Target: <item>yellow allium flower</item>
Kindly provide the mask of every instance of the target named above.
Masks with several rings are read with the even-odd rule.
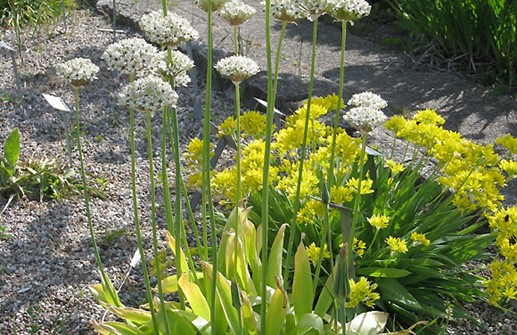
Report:
[[[400,138],[399,132],[405,128],[407,122],[405,118],[401,116],[397,115],[395,115],[388,120],[384,123],[384,127],[389,130],[394,132],[398,138],[399,136]]]
[[[299,211],[297,217],[297,222],[300,224],[313,224],[316,219],[323,216],[325,212],[325,205],[321,202],[314,199],[309,199],[305,204]]]
[[[413,241],[413,245],[416,245],[421,244],[425,246],[429,246],[430,244],[430,240],[426,238],[425,234],[414,232],[412,232],[410,237]]]
[[[397,163],[391,159],[386,161],[388,167],[391,171],[392,175],[396,175],[404,171],[405,169],[405,168],[404,164],[400,163]]]
[[[319,105],[319,106],[323,107],[329,111],[333,111],[337,109],[338,99],[339,99],[338,95],[334,94],[323,97],[313,97],[311,100],[311,104]],[[345,107],[343,100],[342,98],[340,108],[341,109]]]
[[[371,225],[377,229],[387,228],[390,218],[385,215],[373,215],[373,216],[367,219],[367,220],[370,224]]]
[[[508,174],[508,180],[513,180],[511,179],[517,178],[517,161],[504,159],[499,162],[499,167]]]
[[[503,146],[504,147],[513,155],[517,154],[517,138],[514,137],[509,134],[505,134],[505,135],[496,139],[496,143]]]
[[[413,118],[416,122],[430,124],[439,125],[443,125],[445,121],[441,116],[437,114],[435,110],[431,109],[424,109],[426,110],[421,110],[417,112],[417,113]]]
[[[402,253],[406,253],[408,250],[407,245],[405,240],[400,238],[395,238],[391,236],[390,236],[385,240],[388,245],[392,253],[393,254],[398,252]]]
[[[361,195],[374,193],[373,192],[375,191],[372,189],[373,184],[373,180],[371,180],[367,175],[366,179],[362,180],[361,183],[360,188],[361,186],[360,193]],[[351,188],[352,188],[356,193],[359,185],[359,179],[355,178],[351,178],[347,181],[346,185]]]
[[[377,287],[377,283],[371,283],[364,277],[360,277],[356,283],[354,279],[349,279],[350,292],[349,299],[345,305],[348,308],[353,308],[362,303],[369,307],[373,307],[376,300],[378,300],[380,297],[379,293],[374,292]]]
[[[330,198],[333,203],[337,204],[342,205],[349,202],[353,200],[353,195],[354,191],[352,188],[343,186],[332,186],[332,187],[330,191]]]
[[[306,249],[307,256],[309,260],[312,264],[315,264],[319,259],[321,251],[320,247],[316,246],[314,242],[312,242]],[[323,259],[327,259],[330,258],[330,254],[328,250],[326,243],[323,250]]]
[[[218,130],[217,137],[220,138],[227,135],[234,135],[236,130],[237,124],[236,119],[232,116],[227,117],[223,122],[222,121],[218,127]]]
[[[241,123],[241,129],[243,133],[242,136],[245,137],[249,136],[252,137],[261,137],[265,136],[266,132],[266,116],[256,111],[248,111],[242,115],[240,119]],[[274,130],[274,124],[273,127]]]
[[[189,166],[199,167],[202,163],[203,147],[203,141],[196,137],[191,140],[188,145],[186,150],[185,157]],[[210,153],[210,157],[214,157],[214,153],[212,150]],[[213,149],[213,145],[214,144],[210,143],[210,148]]]
[[[196,190],[201,189],[202,183],[202,174],[200,170],[197,170],[188,176],[187,183],[187,188],[191,190]]]
[[[364,254],[366,246],[366,244],[365,242],[354,237],[353,240],[353,251],[360,257],[362,257]]]

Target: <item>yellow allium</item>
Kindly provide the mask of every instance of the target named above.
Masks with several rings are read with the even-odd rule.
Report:
[[[361,181],[361,183],[360,188],[361,186],[360,193],[361,195],[374,193],[373,192],[375,191],[372,189],[373,183],[373,179],[372,181],[369,177],[365,177],[367,178]],[[356,193],[359,185],[359,179],[355,178],[351,178],[347,181],[346,185],[351,188],[352,188]]]
[[[349,299],[345,305],[348,308],[353,308],[362,303],[369,307],[373,307],[376,300],[378,300],[380,297],[379,293],[375,292],[377,285],[376,283],[371,283],[364,277],[360,277],[356,283],[354,279],[349,279],[350,292]]]
[[[249,136],[252,137],[261,137],[265,136],[266,132],[266,115],[262,114],[257,111],[248,111],[242,115],[240,119],[241,123],[242,136],[245,137]],[[274,124],[273,127],[274,130]]]
[[[337,204],[342,205],[349,202],[353,200],[353,195],[354,191],[352,188],[343,186],[332,186],[332,187],[330,191],[330,198],[333,203]]]
[[[387,228],[390,218],[385,215],[373,215],[373,216],[367,219],[367,220],[370,224],[371,225],[377,229]]]
[[[421,123],[431,124],[438,125],[443,125],[445,121],[441,116],[437,114],[435,110],[431,109],[424,109],[426,110],[421,110],[417,112],[417,113],[413,118],[416,122]]]
[[[405,240],[400,238],[395,238],[391,236],[390,236],[385,240],[388,245],[390,249],[392,254],[400,252],[401,253],[406,253],[408,250],[407,245]]]
[[[513,160],[508,160],[504,159],[499,162],[499,167],[508,174],[508,180],[513,180],[511,179],[517,178],[517,162]]]
[[[188,176],[187,183],[187,188],[191,190],[196,190],[201,189],[202,183],[202,174],[200,170],[197,170]]]
[[[386,161],[388,167],[391,171],[392,175],[396,175],[404,171],[405,169],[405,168],[404,164],[400,163],[397,163],[391,159]]]
[[[421,244],[425,246],[429,246],[430,244],[430,240],[426,238],[425,234],[414,232],[412,232],[410,237],[413,241],[413,245],[416,245]]]
[[[337,94],[333,94],[325,97],[313,97],[311,100],[311,104],[313,104],[318,105],[328,110],[329,111],[333,111],[337,109],[337,106],[339,98]],[[342,98],[341,100],[340,109],[344,108],[345,106]]]
[[[503,146],[504,147],[509,150],[512,155],[513,155],[517,154],[517,138],[514,137],[509,134],[505,134],[505,135],[496,139],[496,143]]]
[[[360,257],[362,257],[364,254],[366,246],[366,244],[365,242],[354,237],[353,240],[353,251]]]
[[[237,124],[236,119],[232,116],[227,117],[223,122],[222,121],[218,127],[218,130],[217,137],[220,138],[227,135],[234,135],[236,130]]]
[[[321,251],[320,247],[316,246],[314,242],[312,242],[306,249],[307,256],[309,260],[312,264],[315,264],[319,259]],[[321,259],[326,259],[330,258],[330,254],[328,250],[326,243],[323,250],[323,258]]]
[[[399,132],[405,128],[407,122],[405,118],[401,116],[397,115],[393,116],[389,120],[384,123],[385,128],[395,133],[397,137],[400,137]]]

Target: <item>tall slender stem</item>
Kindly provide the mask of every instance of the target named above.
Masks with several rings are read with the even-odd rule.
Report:
[[[158,255],[158,244],[157,229],[155,191],[155,180],[153,158],[152,131],[151,133],[151,112],[147,111],[146,114],[146,130],[149,167],[150,188],[151,202],[151,215],[152,237],[153,253],[156,270],[156,272],[158,291],[160,306],[160,313],[163,313],[163,319],[166,325],[166,334],[171,334],[170,327],[167,316],[161,280],[160,262]]]
[[[144,279],[144,283],[146,288],[147,301],[149,305],[153,325],[153,329],[158,329],[158,323],[155,312],[153,301],[152,291],[149,278],[149,275],[145,259],[145,254],[143,246],[143,239],[142,237],[138,211],[138,200],[136,188],[136,170],[135,147],[135,138],[134,113],[134,109],[130,108],[130,132],[131,154],[131,167],[132,189],[133,208],[135,229],[136,231],[137,243],[141,261],[141,266]],[[131,74],[130,80],[132,83],[133,77]]]
[[[294,235],[293,231],[297,224],[297,217],[300,207],[300,196],[304,164],[307,148],[307,143],[311,104],[314,80],[316,56],[317,32],[318,20],[314,18],[313,25],[312,52],[310,76],[306,111],[301,152],[299,165],[296,191],[294,205],[294,209],[291,233],[288,244],[288,251],[293,250],[294,239]],[[291,262],[291,252],[287,252],[286,266],[289,267]],[[286,269],[284,281],[288,281],[287,277],[288,273]]]
[[[269,208],[269,178],[270,156],[274,107],[274,93],[272,85],[272,71],[271,48],[270,23],[271,18],[270,14],[271,10],[271,0],[265,0],[265,28],[267,71],[267,101],[268,99],[266,118],[266,136],[263,173],[262,188],[262,206],[261,210],[262,242],[261,259],[263,266],[260,292],[263,303],[262,302],[260,311],[261,319],[261,331],[265,334],[266,326],[266,310],[267,288],[266,284],[267,278],[267,272],[264,267],[267,263],[268,253]]]
[[[95,258],[103,281],[105,287],[109,287],[108,292],[113,302],[117,302],[116,292],[111,291],[115,289],[110,285],[108,285],[109,279],[106,274],[100,255],[96,241],[92,218],[91,219],[90,202],[87,183],[82,150],[80,125],[79,118],[79,87],[75,87],[75,111],[76,133],[78,152],[80,160],[80,167],[83,186],[83,191],[85,207],[89,230]]]

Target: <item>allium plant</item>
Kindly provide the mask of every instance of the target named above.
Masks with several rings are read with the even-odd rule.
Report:
[[[153,11],[153,12],[143,15],[139,23],[142,30],[150,41],[158,44],[163,48],[176,48],[180,43],[192,40],[195,40],[199,38],[199,33],[193,28],[188,20],[170,11],[165,17],[161,11]]]
[[[228,0],[195,0],[196,5],[201,9],[206,12],[209,12],[209,5],[210,7],[210,12],[216,12],[221,9]]]
[[[301,19],[307,18],[308,13],[305,9],[300,6],[299,0],[271,0],[271,15],[276,19],[282,22],[293,23]],[[265,5],[264,0],[261,4]]]
[[[223,76],[231,80],[234,84],[238,84],[252,76],[258,73],[260,70],[256,62],[248,57],[244,56],[229,56],[218,61],[215,67],[218,72]]]
[[[256,10],[252,7],[239,0],[230,0],[226,2],[218,13],[219,16],[229,24],[233,26],[238,26],[249,20]]]
[[[75,58],[56,65],[56,73],[60,76],[64,78],[64,80],[75,88],[79,88],[84,86],[90,82],[91,80],[96,79],[96,75],[99,71],[99,67],[93,63],[90,59],[80,58]]]
[[[109,46],[105,51],[102,56],[109,70],[115,70],[122,74],[145,76],[155,70],[158,62],[158,49],[141,38],[130,38],[115,43]]]
[[[371,5],[367,1],[363,0],[328,0],[331,4],[331,8],[329,12],[336,20],[349,22],[353,24],[353,20],[354,21],[370,14],[371,9]]]
[[[178,95],[167,82],[160,78],[155,76],[151,76],[139,79],[125,86],[119,95],[119,103],[139,111],[153,113],[159,111],[163,108],[169,106],[175,108],[178,100]]]

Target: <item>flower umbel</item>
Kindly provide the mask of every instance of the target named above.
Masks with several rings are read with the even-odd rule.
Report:
[[[407,245],[405,240],[400,238],[395,238],[391,236],[390,236],[385,240],[388,245],[391,251],[392,255],[399,252],[402,253],[406,253],[408,250]]]
[[[163,16],[162,11],[155,11],[142,16],[139,25],[149,39],[151,41],[158,44],[163,48],[175,48],[181,43],[186,41],[198,39],[200,34],[192,27],[189,21],[174,13],[170,12],[167,16]]]
[[[363,0],[328,0],[333,5],[330,10],[330,14],[338,21],[347,21],[351,22],[353,21],[369,15],[371,10],[371,5],[367,1]]]
[[[380,110],[388,105],[379,95],[369,92],[362,92],[364,93],[354,94],[347,104],[354,106],[348,113],[343,116],[344,120],[348,122],[362,132],[369,132],[378,126],[384,123],[387,119],[386,115]]]
[[[244,56],[231,56],[222,59],[218,61],[215,67],[218,72],[223,76],[229,78],[233,83],[237,84],[250,77],[258,73],[260,70],[256,62],[249,58]]]
[[[294,23],[298,20],[306,18],[308,14],[306,10],[301,7],[298,0],[271,0],[271,15],[276,19],[283,22]],[[261,4],[265,5],[264,0]]]
[[[112,44],[106,49],[102,56],[107,65],[108,69],[118,71],[122,74],[139,74],[144,75],[154,70],[156,65],[158,50],[152,45],[148,43],[142,38],[130,38]]]
[[[214,12],[218,11],[228,0],[196,0],[196,5],[203,10],[203,11],[208,12],[208,6],[210,2],[211,4],[211,10]]]
[[[230,0],[224,4],[224,5],[218,13],[221,18],[233,26],[238,26],[246,22],[256,11],[253,7],[250,6],[239,0]]]
[[[119,94],[119,100],[122,105],[126,105],[137,110],[144,112],[155,112],[160,110],[165,107],[169,107],[176,108],[178,98],[178,94],[171,88],[171,86],[160,78],[155,76],[151,76],[139,79],[125,86]]]
[[[373,216],[367,219],[367,220],[371,225],[377,229],[387,228],[389,221],[389,217],[388,217],[384,215],[373,215]]]
[[[328,0],[300,0],[300,6],[307,11],[311,20],[314,20],[328,12],[332,5]]]
[[[345,306],[348,308],[352,308],[356,307],[359,303],[363,303],[369,307],[373,307],[376,300],[378,300],[380,297],[379,293],[373,291],[377,288],[377,284],[371,283],[364,277],[360,277],[360,278],[356,283],[354,279],[349,279],[350,293],[349,300],[347,301]]]
[[[86,85],[90,81],[96,78],[95,75],[99,72],[99,67],[94,64],[90,59],[80,58],[76,58],[67,61],[56,66],[56,73],[61,76],[64,77],[65,81],[75,87],[81,87]]]

